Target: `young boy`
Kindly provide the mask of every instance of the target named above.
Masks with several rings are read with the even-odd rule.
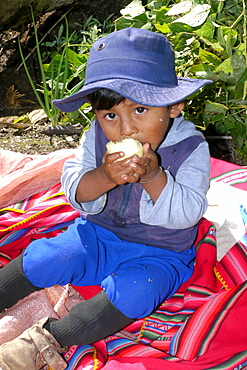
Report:
[[[170,43],[163,35],[142,29],[129,28],[114,32],[98,40],[93,46],[88,60],[85,85],[78,93],[61,100],[54,101],[55,105],[63,111],[69,112],[77,109],[87,100],[91,103],[97,117],[83,137],[76,157],[66,162],[62,177],[62,182],[68,199],[73,207],[81,211],[82,216],[62,234],[55,238],[38,240],[30,244],[23,255],[15,259],[0,271],[0,310],[7,308],[34,291],[57,284],[62,285],[70,283],[76,286],[101,285],[102,291],[94,297],[75,306],[65,318],[56,321],[45,318],[14,340],[0,347],[0,368],[5,370],[42,368],[47,363],[53,370],[65,369],[67,365],[60,354],[70,345],[90,344],[116,332],[126,326],[134,319],[144,317],[154,311],[164,300],[168,298],[192,275],[195,252],[193,245],[197,232],[197,224],[207,208],[206,193],[209,186],[209,153],[207,143],[191,122],[185,121],[181,113],[184,107],[184,99],[211,81],[176,77],[173,52]],[[105,145],[109,140],[117,141],[126,138],[135,138],[143,144],[144,155],[123,159],[124,152],[109,154]]]

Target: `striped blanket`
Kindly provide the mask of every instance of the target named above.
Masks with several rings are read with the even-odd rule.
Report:
[[[182,285],[177,292],[151,315],[130,325],[125,331],[109,337],[90,346],[73,346],[65,355],[69,365],[68,369],[102,369],[107,370],[124,369],[152,370],[163,369],[167,370],[240,369],[247,365],[247,322],[245,315],[247,304],[247,249],[241,242],[235,244],[220,262],[216,262],[216,249],[215,228],[208,220],[202,219],[200,223],[196,246],[197,250],[195,272],[189,281]]]
[[[53,237],[68,227],[69,224],[73,222],[75,218],[79,216],[78,212],[71,208],[59,183],[51,187],[50,189],[39,192],[13,205],[0,209],[0,267],[3,266],[11,260],[19,255],[23,249],[25,249],[29,243],[36,239],[44,237]]]
[[[245,314],[247,303],[247,254],[245,238],[237,241],[219,262],[217,258],[216,227],[204,217],[200,222],[198,236],[195,244],[197,250],[194,274],[170,299],[164,302],[152,315],[136,321],[122,331],[91,345],[81,346],[71,346],[64,355],[68,363],[68,370],[94,370],[98,369],[111,370],[123,370],[127,369],[150,370],[164,369],[171,370],[236,369],[234,370],[247,369],[247,321]],[[32,240],[43,237],[52,237],[65,230],[69,224],[73,222],[78,215],[77,211],[71,209],[59,183],[46,190],[42,191],[8,207],[0,209],[0,264],[3,266],[21,253]],[[247,190],[247,178],[245,168],[213,160],[214,165],[212,175],[218,181],[234,181],[233,186],[240,186],[242,190]],[[98,291],[98,287],[80,289],[75,287],[86,298]],[[234,178],[230,176],[234,170]]]

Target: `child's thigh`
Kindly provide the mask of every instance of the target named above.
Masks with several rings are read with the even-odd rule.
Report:
[[[97,268],[98,256],[98,241],[93,228],[88,222],[78,218],[74,224],[70,225],[66,232],[60,234],[56,237],[48,239],[44,238],[35,241],[30,244],[24,252],[23,261],[23,268],[26,276],[32,284],[38,287],[48,287],[56,284],[61,285],[65,285],[69,283],[76,285],[95,285],[101,282],[102,276],[97,276],[98,272]]]
[[[173,294],[174,294],[181,284],[181,277],[178,273],[178,270],[168,262],[166,266],[162,266],[151,263],[137,264],[126,265],[116,271],[107,277],[102,283],[102,287],[113,304],[125,315],[130,318],[141,318],[147,316],[157,308],[164,300],[169,298]]]

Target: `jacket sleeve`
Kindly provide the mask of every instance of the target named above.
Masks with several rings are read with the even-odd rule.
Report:
[[[164,189],[159,198],[154,204],[147,192],[143,190],[140,207],[140,216],[141,222],[171,229],[181,229],[190,227],[196,224],[204,214],[207,208],[207,201],[206,194],[209,187],[210,177],[210,156],[207,142],[203,142],[198,146],[180,167],[175,178],[171,174],[168,170],[165,171],[167,176],[167,184]]]
[[[75,158],[69,159],[65,162],[61,179],[62,183],[66,196],[72,207],[82,212],[91,213],[99,213],[103,208],[106,201],[106,194],[97,199],[93,201],[84,203],[78,203],[75,198],[76,190],[82,176],[87,172],[95,168],[96,168],[95,147],[95,125],[94,120],[91,125],[89,130],[84,133],[81,140],[80,145],[77,151]],[[85,193],[87,190],[85,187]]]

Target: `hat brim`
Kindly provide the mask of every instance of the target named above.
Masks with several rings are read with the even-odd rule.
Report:
[[[112,79],[100,81],[85,85],[77,93],[62,99],[53,100],[53,104],[59,109],[64,112],[73,112],[82,106],[87,100],[87,95],[96,91],[102,88],[113,90],[126,98],[140,105],[158,107],[165,107],[179,102],[187,98],[204,86],[213,82],[211,80],[186,78],[178,78],[178,85],[165,87],[151,85],[138,82],[132,80],[118,79]]]

